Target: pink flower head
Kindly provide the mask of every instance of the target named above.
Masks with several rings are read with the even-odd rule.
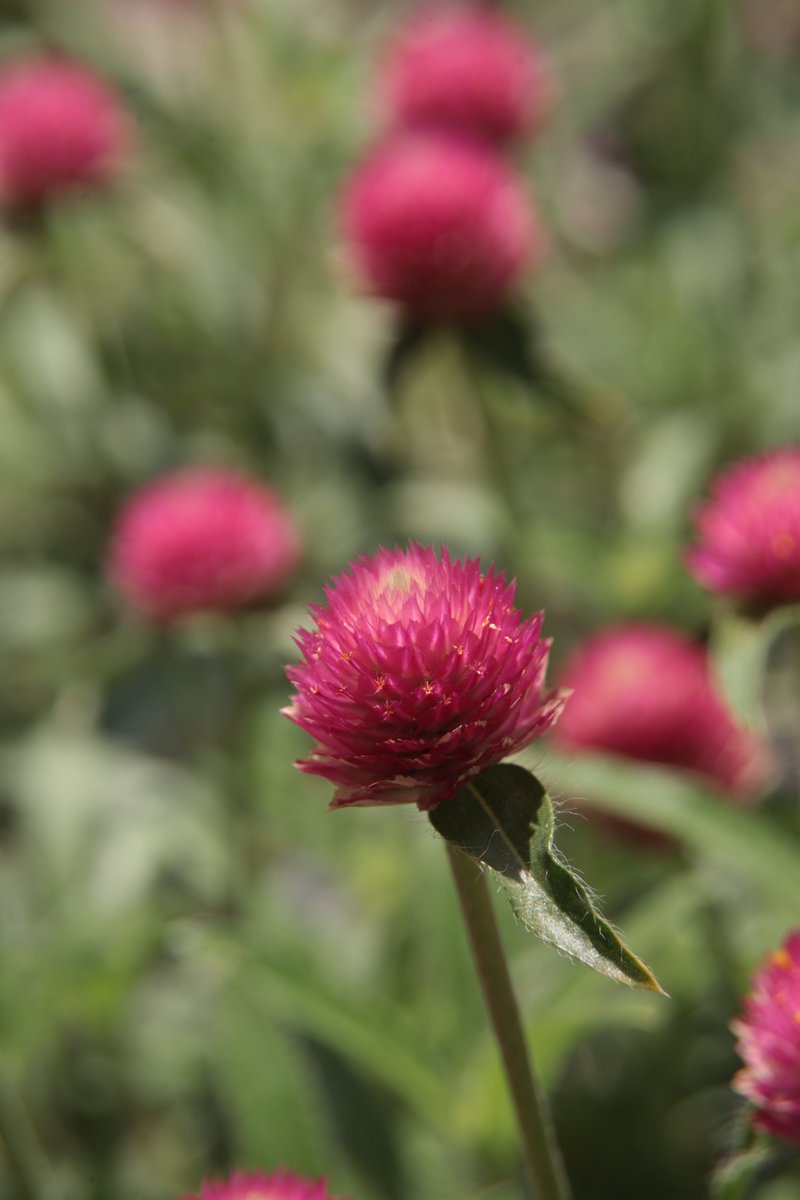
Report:
[[[15,60],[0,68],[0,205],[12,211],[32,210],[65,193],[102,187],[115,179],[132,136],[131,122],[114,90],[81,64],[48,57]]]
[[[746,797],[764,787],[767,774],[767,753],[758,741],[737,725],[712,684],[706,651],[686,637],[667,627],[636,624],[603,630],[580,646],[565,669],[564,682],[573,691],[554,737],[565,748],[593,750],[694,772],[728,794]]]
[[[761,1129],[800,1145],[800,928],[791,933],[781,947],[770,955],[754,976],[752,990],[745,1001],[744,1015],[731,1026],[738,1039],[737,1049],[746,1066],[734,1078],[734,1089],[756,1106],[755,1124]]]
[[[316,1181],[301,1177],[281,1168],[267,1176],[262,1173],[235,1172],[227,1180],[206,1182],[195,1196],[187,1196],[183,1200],[334,1200],[330,1196],[324,1178]]]
[[[312,756],[296,765],[338,784],[332,807],[412,802],[427,810],[450,798],[462,782],[532,742],[553,724],[563,703],[559,694],[542,694],[550,643],[541,638],[542,613],[527,619],[513,605],[515,587],[492,569],[484,575],[477,560],[451,561],[445,549],[438,559],[433,549],[411,544],[408,549],[380,549],[374,557],[362,556],[325,589],[327,605],[312,607],[317,630],[300,629],[295,638],[305,661],[286,670],[297,691],[285,713],[318,741]]]
[[[499,158],[479,145],[451,137],[411,133],[383,144],[358,168],[342,198],[344,234],[356,272],[370,291],[404,306],[412,314],[425,317],[463,317],[489,311],[504,298],[530,258],[535,259],[544,245],[532,209],[515,177]]]
[[[184,469],[157,480],[130,497],[118,518],[111,542],[108,567],[110,579],[132,608],[157,621],[166,621],[197,611],[234,609],[277,591],[289,578],[297,565],[300,546],[297,532],[283,503],[271,489],[227,469],[201,467]]]
[[[499,143],[536,128],[549,107],[552,94],[551,75],[539,47],[509,20],[488,7],[470,4],[428,8],[416,15],[389,48],[383,68],[382,80],[387,107],[394,124],[407,128],[444,129]]]
[[[690,571],[706,588],[761,607],[767,607],[800,601],[800,448],[786,448],[741,461],[717,478],[711,488],[711,498],[700,506],[694,518],[700,542],[688,551],[686,559]]]

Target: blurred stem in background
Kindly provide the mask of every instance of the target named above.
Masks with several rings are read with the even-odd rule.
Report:
[[[47,1194],[43,1187],[42,1153],[39,1147],[28,1116],[17,1093],[13,1091],[7,1079],[0,1078],[0,1159],[5,1158],[12,1184],[14,1200],[44,1200]]]
[[[525,1160],[534,1186],[537,1200],[570,1200],[571,1194],[546,1099],[534,1073],[488,889],[481,869],[466,855],[449,844],[447,851],[481,989],[501,1055],[520,1133]]]

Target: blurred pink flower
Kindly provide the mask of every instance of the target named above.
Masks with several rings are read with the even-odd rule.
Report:
[[[737,1049],[746,1066],[734,1078],[733,1088],[756,1106],[754,1122],[760,1129],[800,1145],[800,928],[789,935],[781,948],[772,953],[753,977],[751,992],[745,1000],[744,1015],[731,1026],[738,1039]]]
[[[205,1182],[196,1195],[186,1196],[183,1200],[333,1200],[329,1193],[324,1179],[312,1180],[298,1176],[287,1170],[281,1168],[267,1176],[260,1172],[252,1173],[236,1171],[226,1180]]]
[[[705,587],[761,608],[800,601],[800,448],[784,448],[738,462],[712,483],[710,499],[698,507],[695,518],[699,542],[687,552],[686,559],[690,571]]]
[[[533,130],[540,123],[551,103],[552,85],[549,68],[537,44],[520,27],[487,6],[469,4],[426,8],[414,16],[388,49],[382,72],[382,83],[388,109],[394,124],[408,128],[437,128],[474,136],[499,143]]]
[[[572,750],[593,750],[694,772],[731,796],[746,798],[763,789],[769,776],[767,748],[736,723],[712,683],[706,651],[685,636],[667,627],[634,624],[603,630],[580,646],[567,664],[562,682],[573,691],[554,735],[554,742]]]
[[[424,134],[409,134],[384,143],[356,170],[343,196],[343,229],[352,262],[364,286],[383,298],[398,302],[413,314],[428,317],[462,317],[489,311],[504,298],[528,262],[535,262],[544,247],[534,212],[517,179],[497,156],[487,149],[461,139]]]
[[[543,692],[550,642],[541,638],[542,613],[526,619],[513,607],[514,587],[492,569],[483,574],[478,560],[452,561],[445,549],[438,558],[433,549],[411,544],[408,549],[380,549],[374,557],[363,556],[326,588],[327,606],[313,606],[317,630],[300,629],[295,637],[305,661],[286,670],[297,691],[285,713],[318,741],[312,757],[297,764],[302,770],[325,777],[338,785],[332,806],[416,802],[424,811],[450,798],[461,783],[534,741],[555,722],[563,702],[560,694]]]
[[[103,187],[115,179],[132,140],[132,124],[113,88],[81,64],[49,57],[33,57],[6,62],[0,70],[0,205],[14,211],[34,209],[64,193]]]
[[[118,517],[110,546],[108,572],[116,588],[133,609],[159,622],[197,611],[234,609],[274,592],[287,582],[299,560],[300,542],[290,514],[274,491],[229,469],[200,467],[181,470],[159,479],[132,495]]]

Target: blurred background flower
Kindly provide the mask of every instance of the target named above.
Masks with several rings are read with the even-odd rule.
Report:
[[[687,565],[698,581],[710,590],[730,597],[759,610],[800,601],[800,450],[785,448],[736,463],[711,484],[711,499],[698,505],[695,514],[698,543],[687,552]]]
[[[129,499],[117,519],[109,552],[108,572],[112,582],[134,611],[160,622],[195,612],[236,609],[270,595],[286,584],[296,567],[301,544],[290,514],[273,490],[228,469],[198,467],[176,472],[150,484]]]

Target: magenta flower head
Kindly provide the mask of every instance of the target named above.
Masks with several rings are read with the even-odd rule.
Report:
[[[751,608],[768,609],[778,605],[800,601],[800,448],[785,448],[739,462],[718,478],[711,486],[711,498],[694,514],[699,543],[688,551],[686,559],[690,571],[707,589],[738,599]]]
[[[355,172],[343,197],[343,232],[356,274],[367,289],[420,317],[459,318],[489,312],[503,300],[527,264],[536,261],[543,248],[543,238],[530,204],[513,174],[495,154],[479,145],[451,137],[409,134],[384,143]]]
[[[99,189],[115,180],[132,139],[132,124],[116,93],[106,83],[81,64],[48,57],[9,61],[0,68],[0,205],[11,212],[35,210],[55,198],[78,191]]]
[[[232,610],[273,593],[288,581],[297,565],[301,545],[292,518],[279,497],[270,489],[229,469],[199,467],[181,470],[155,481],[134,494],[123,507],[114,530],[109,551],[108,574],[113,584],[132,609],[153,620],[164,622],[198,611]]]
[[[500,143],[536,129],[552,102],[551,73],[537,44],[508,19],[486,6],[474,5],[430,7],[417,14],[389,47],[381,76],[387,109],[395,126],[449,130]]]
[[[686,637],[668,627],[638,624],[605,629],[579,647],[565,669],[563,681],[573,691],[553,738],[566,749],[604,752],[696,773],[728,795],[744,799],[765,788],[768,772],[768,757],[764,746],[736,723],[712,684],[706,651]]]
[[[286,1169],[279,1169],[271,1174],[235,1172],[226,1181],[206,1181],[196,1195],[186,1196],[183,1200],[334,1200],[329,1193],[324,1179],[314,1181],[294,1174]]]
[[[493,570],[483,573],[477,560],[452,561],[445,549],[438,558],[433,550],[412,543],[408,549],[381,549],[374,557],[362,556],[326,588],[327,605],[312,607],[317,629],[297,631],[296,640],[305,661],[286,670],[297,691],[284,713],[317,740],[312,757],[297,763],[301,770],[326,777],[338,786],[331,807],[414,802],[425,811],[452,797],[460,784],[535,740],[554,723],[564,701],[560,694],[543,692],[550,642],[541,638],[542,613],[524,619],[514,604],[514,586]]]
[[[746,1066],[734,1078],[734,1089],[752,1102],[756,1109],[754,1124],[761,1129],[800,1146],[800,928],[790,934],[782,946],[770,955],[753,977],[751,992],[745,1000],[744,1015],[731,1026],[738,1039],[737,1049]]]

